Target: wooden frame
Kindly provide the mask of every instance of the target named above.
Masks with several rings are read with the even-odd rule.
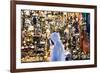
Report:
[[[11,31],[11,38],[10,36],[11,42],[11,71],[12,73],[15,72],[21,72],[36,71],[51,70],[57,70],[64,69],[68,69],[83,68],[96,67],[97,65],[97,7],[92,5],[83,5],[69,4],[54,3],[39,2],[24,1],[11,1],[11,28],[10,33]],[[52,6],[56,7],[54,6],[59,7],[63,7],[76,8],[80,8],[93,9],[94,11],[94,28],[93,26],[94,30],[95,33],[94,34],[94,47],[91,48],[94,48],[94,63],[93,64],[85,65],[78,65],[64,66],[56,66],[56,65],[52,67],[45,67],[35,68],[31,68],[17,69],[16,66],[16,6],[17,4],[22,5],[30,5],[45,6]]]

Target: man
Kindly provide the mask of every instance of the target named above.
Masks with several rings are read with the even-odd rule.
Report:
[[[62,42],[61,43],[59,32],[56,31],[52,33],[50,38],[54,46],[51,50],[51,61],[65,61],[64,48]]]

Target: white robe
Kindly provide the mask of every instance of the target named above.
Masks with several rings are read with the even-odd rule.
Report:
[[[50,37],[54,44],[53,50],[52,48],[51,50],[51,61],[65,61],[64,48],[62,42],[61,42],[59,33],[55,32],[51,34],[51,37]]]

